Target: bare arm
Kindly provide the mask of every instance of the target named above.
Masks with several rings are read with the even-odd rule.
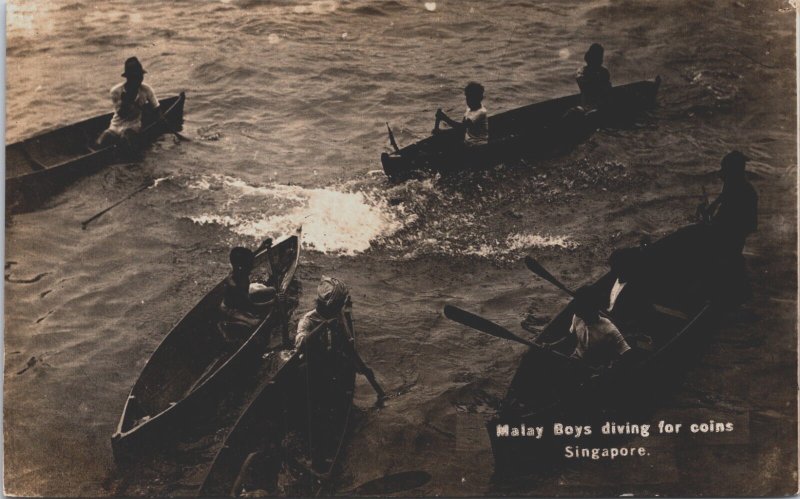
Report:
[[[436,113],[436,118],[443,121],[453,128],[462,128],[466,125],[469,120],[465,120],[461,122],[456,121],[446,115],[440,108]]]

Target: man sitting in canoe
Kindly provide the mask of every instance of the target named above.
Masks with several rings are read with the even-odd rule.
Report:
[[[613,323],[607,318],[600,316],[598,302],[595,291],[588,287],[583,287],[576,291],[574,302],[575,312],[570,329],[571,333],[575,335],[577,342],[573,357],[583,360],[593,365],[605,365],[617,359],[631,349],[623,336]]]
[[[220,308],[228,323],[251,328],[258,326],[263,319],[270,307],[280,300],[280,296],[275,289],[260,283],[250,283],[250,276],[255,260],[255,252],[243,247],[234,247],[230,253],[230,260],[232,267],[231,275],[224,282],[224,293]],[[263,243],[259,251],[265,247]],[[265,243],[272,243],[268,239]]]
[[[315,308],[305,314],[299,322],[295,342],[295,349],[307,348],[310,346],[316,350],[337,350],[344,353],[354,362],[356,371],[365,376],[376,392],[379,401],[383,400],[386,396],[384,392],[375,379],[373,371],[365,364],[356,351],[352,342],[353,335],[350,309],[352,305],[347,286],[337,278],[323,276],[317,288],[317,295]]]
[[[123,140],[136,151],[137,137],[142,127],[142,117],[144,109],[150,109],[160,113],[160,104],[152,88],[143,82],[145,71],[136,57],[131,57],[125,61],[124,71],[122,75],[127,80],[111,88],[110,94],[114,109],[114,114],[108,129],[103,132],[97,140],[97,144],[102,147],[112,144],[116,141]]]
[[[583,361],[592,366],[607,366],[632,350],[624,337],[612,322],[599,314],[600,304],[596,291],[590,287],[584,286],[576,291],[573,302],[574,313],[569,332],[576,338],[576,347],[571,356]],[[542,345],[549,349],[570,337],[568,336],[554,343]]]
[[[486,145],[489,139],[488,120],[487,110],[482,103],[484,96],[484,88],[481,84],[474,82],[469,82],[464,90],[467,106],[462,122],[458,122],[448,117],[441,109],[437,109],[436,115],[437,123],[441,120],[456,129],[464,130],[464,143],[468,148],[476,146]],[[439,132],[438,125],[433,132],[434,134]]]
[[[604,50],[601,44],[593,43],[585,54],[584,58],[586,65],[578,70],[576,76],[576,80],[581,92],[581,102],[582,106],[590,108],[596,107],[600,105],[612,87],[609,71],[603,65]]]

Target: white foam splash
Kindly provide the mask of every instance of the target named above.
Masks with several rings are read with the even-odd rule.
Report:
[[[578,244],[565,236],[554,236],[548,235],[544,236],[537,234],[512,234],[507,237],[506,242],[510,251],[526,250],[531,248],[552,247],[558,247],[566,249],[573,249],[577,248]]]
[[[463,253],[478,256],[485,258],[499,258],[513,256],[518,253],[527,251],[535,248],[556,247],[567,249],[574,249],[578,245],[565,236],[554,236],[535,234],[510,234],[503,242],[499,241],[495,241],[491,243],[484,243],[477,246],[468,248],[462,251]]]
[[[391,235],[404,226],[398,212],[389,207],[384,201],[363,192],[339,190],[335,188],[307,188],[287,185],[253,186],[237,178],[214,175],[189,184],[189,188],[212,190],[221,183],[221,188],[232,192],[225,193],[237,197],[254,197],[268,200],[272,215],[263,216],[259,210],[238,210],[236,215],[222,215],[206,213],[189,217],[194,223],[223,225],[238,234],[260,240],[269,235],[274,237],[293,232],[302,223],[304,246],[325,253],[352,255],[366,251],[377,240]]]

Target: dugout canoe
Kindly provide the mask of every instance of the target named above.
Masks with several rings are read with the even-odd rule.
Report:
[[[104,167],[124,159],[120,144],[99,148],[95,142],[102,132],[108,128],[113,114],[109,113],[48,131],[6,146],[6,207],[12,213],[33,210],[48,198],[79,178],[95,172]],[[182,130],[185,93],[160,100],[168,126],[153,115],[145,115],[142,136],[146,145],[171,129],[177,131]]]
[[[424,172],[451,173],[467,169],[486,168],[514,158],[536,159],[550,155],[570,147],[591,135],[599,127],[618,127],[625,126],[656,105],[656,97],[661,81],[659,76],[653,80],[641,81],[614,87],[606,104],[593,113],[566,113],[581,103],[580,93],[537,103],[500,113],[489,117],[489,144],[469,149],[468,153],[464,153],[463,134],[453,129],[447,129],[411,145],[381,155],[381,161],[385,174],[393,181],[402,181]]]
[[[146,454],[173,440],[179,430],[190,428],[194,423],[212,418],[221,400],[239,384],[255,377],[261,365],[261,357],[270,343],[280,339],[283,322],[288,319],[277,305],[267,312],[258,326],[253,328],[226,329],[227,335],[223,335],[221,328],[225,326],[225,317],[219,308],[224,292],[224,280],[218,284],[173,327],[149,359],[127,398],[116,430],[111,439],[113,454],[118,463],[124,463],[137,456]],[[300,249],[300,230],[296,234],[285,238],[271,248],[256,255],[255,264],[251,277],[253,281],[261,281],[283,293],[287,291],[298,266]]]
[[[649,284],[646,294],[657,306],[634,324],[620,329],[637,352],[633,361],[598,371],[587,369],[585,364],[568,358],[575,346],[574,336],[569,331],[574,312],[572,301],[544,328],[534,343],[551,343],[565,337],[572,339],[552,348],[562,356],[532,346],[523,356],[497,413],[486,425],[494,457],[496,478],[548,467],[565,459],[565,445],[609,447],[625,437],[592,436],[569,440],[550,437],[541,439],[505,435],[505,429],[542,426],[550,433],[555,423],[598,426],[618,415],[620,421],[644,421],[662,393],[685,371],[685,365],[699,355],[700,347],[712,331],[717,309],[710,299],[713,289],[708,282],[717,276],[710,232],[702,226],[689,226],[645,248],[645,278]],[[607,297],[616,278],[607,273],[591,286]],[[619,326],[624,318],[612,317]]]
[[[356,373],[353,360],[339,349],[315,348],[310,341],[304,352],[275,350],[269,353],[265,361],[269,363],[268,374],[258,392],[226,438],[223,446],[216,456],[198,492],[200,497],[215,497],[251,495],[275,495],[305,497],[315,497],[334,475],[339,457],[346,441],[353,405]],[[352,320],[349,311],[346,315],[352,332]]]

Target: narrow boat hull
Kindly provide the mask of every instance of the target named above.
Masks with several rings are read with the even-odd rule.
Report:
[[[310,350],[301,355],[295,352],[287,358],[287,352],[273,352],[270,359],[276,369],[271,370],[260,390],[227,437],[223,446],[215,458],[198,492],[198,496],[237,496],[247,493],[293,496],[314,496],[333,474],[348,432],[356,375],[352,358],[334,351]]]
[[[219,308],[224,291],[224,280],[210,292],[172,329],[149,359],[126,401],[120,421],[111,441],[115,459],[122,464],[136,457],[162,449],[183,432],[204,421],[212,420],[224,399],[236,391],[235,387],[254,379],[262,366],[262,356],[269,344],[280,341],[280,331],[288,317],[275,305],[255,328],[237,328],[233,337],[225,337],[220,329],[226,320]],[[289,237],[277,244],[268,252],[262,252],[256,258],[254,276],[271,266],[272,272],[267,280],[268,284],[285,293],[293,277],[298,264],[300,244],[299,235]]]
[[[8,212],[15,213],[34,210],[52,196],[79,178],[89,175],[109,165],[124,159],[120,146],[114,145],[98,149],[94,142],[109,125],[112,115],[106,114],[40,134],[6,146],[6,204]],[[185,96],[182,92],[179,96],[166,98],[161,101],[168,126],[152,117],[146,119],[142,134],[143,143],[148,144],[170,130],[182,130]]]
[[[654,107],[661,79],[657,78],[653,81],[643,81],[615,87],[607,103],[595,112],[566,114],[569,110],[579,106],[581,101],[579,94],[533,104],[508,111],[489,117],[490,142],[484,146],[464,148],[462,134],[455,130],[446,130],[391,154],[382,153],[381,160],[385,174],[393,181],[402,181],[424,172],[452,173],[470,169],[486,168],[514,158],[534,159],[548,156],[568,149],[589,136],[600,126],[613,127],[627,125],[645,111]]]
[[[674,384],[694,356],[698,356],[714,327],[717,309],[710,301],[708,279],[714,276],[713,251],[709,251],[709,230],[702,226],[688,226],[654,243],[647,250],[648,262],[647,281],[653,283],[648,295],[657,305],[647,320],[636,325],[637,333],[646,335],[650,342],[641,344],[636,362],[596,372],[588,371],[581,365],[553,355],[539,348],[532,348],[523,356],[497,414],[486,425],[494,457],[496,478],[526,474],[555,465],[566,459],[565,447],[570,445],[610,447],[628,437],[609,437],[596,431],[593,436],[570,440],[552,437],[554,424],[589,425],[596,430],[600,424],[618,417],[631,422],[644,419],[658,402],[656,397]],[[571,301],[545,328],[537,341],[549,343],[567,335],[574,314]],[[610,290],[615,277],[608,273],[592,285],[603,293]],[[524,434],[537,426],[544,427],[545,435],[541,440]],[[574,347],[574,341],[560,348],[567,356]],[[687,259],[690,252],[697,258]]]

